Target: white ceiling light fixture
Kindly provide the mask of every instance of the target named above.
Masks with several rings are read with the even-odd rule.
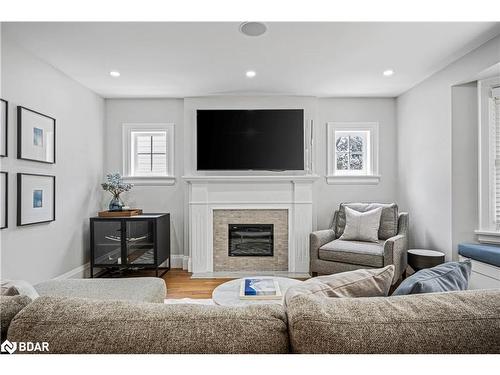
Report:
[[[252,70],[246,72],[246,77],[250,78],[254,78],[256,76],[256,72]]]
[[[110,76],[117,78],[115,77],[120,77],[121,73],[120,75],[120,72],[116,71],[110,71],[109,75],[110,73]]]
[[[241,33],[247,36],[255,37],[263,35],[267,31],[267,27],[264,23],[258,22],[244,22],[240,25],[239,29]]]
[[[388,69],[384,71],[383,70],[383,75],[387,77],[391,76],[395,73],[394,72],[392,69]]]

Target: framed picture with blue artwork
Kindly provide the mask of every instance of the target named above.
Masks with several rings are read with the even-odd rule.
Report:
[[[0,157],[4,157],[8,156],[8,102],[5,100],[0,98]]]
[[[56,138],[55,134],[56,120],[53,118],[36,111],[21,106],[17,106],[17,112],[18,134],[18,159],[21,159],[46,163],[55,164],[55,144]]]
[[[22,226],[34,224],[51,222],[55,220],[55,203],[56,199],[55,180],[55,176],[37,174],[17,173],[17,225]]]
[[[8,227],[8,173],[2,171],[0,174],[0,229],[4,229]]]

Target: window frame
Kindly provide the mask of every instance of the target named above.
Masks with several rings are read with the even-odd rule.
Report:
[[[174,185],[176,180],[174,168],[175,164],[175,151],[174,147],[175,135],[175,125],[172,123],[122,123],[122,172],[124,180],[139,186],[144,185]],[[166,132],[166,138],[167,148],[166,152],[167,162],[167,174],[155,176],[140,176],[132,175],[132,168],[135,155],[132,154],[134,148],[132,145],[133,133],[137,132],[151,133],[158,132]]]
[[[495,167],[496,149],[496,127],[494,121],[493,112],[494,102],[492,96],[492,90],[500,86],[500,78],[495,77],[478,80],[479,122],[478,172],[478,207],[479,219],[478,228],[475,232],[478,236],[478,242],[500,244],[500,223],[496,223],[496,201],[495,197],[496,189]]]
[[[379,145],[379,126],[378,122],[327,122],[327,164],[326,179],[328,184],[378,184],[381,176],[378,173]],[[342,131],[348,134],[357,132],[368,133],[364,138],[365,142],[364,158],[365,166],[362,170],[358,171],[354,170],[337,170],[337,164],[336,135]]]

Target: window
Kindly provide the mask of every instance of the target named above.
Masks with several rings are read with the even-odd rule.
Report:
[[[173,149],[174,139],[174,124],[123,124],[123,172],[125,179],[139,185],[144,184],[171,184],[175,182],[173,170],[173,164],[174,153]]]
[[[492,218],[494,221],[496,230],[500,232],[500,87],[491,89],[491,97],[489,100],[489,106],[491,130],[494,135],[491,139],[491,148],[494,149],[491,165],[492,165],[493,175],[490,188],[493,198],[491,204],[491,209],[493,212]]]
[[[494,77],[478,81],[477,90],[478,88],[479,132],[479,153],[478,157],[479,163],[478,167],[479,171],[478,181],[479,203],[479,228],[475,232],[478,236],[478,241],[488,243],[500,243],[500,78]]]
[[[378,183],[380,176],[378,176],[378,123],[331,123],[326,124],[328,128],[327,177],[327,183]]]

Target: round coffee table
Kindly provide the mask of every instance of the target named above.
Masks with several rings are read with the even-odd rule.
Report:
[[[418,271],[427,268],[431,268],[440,264],[444,263],[445,258],[445,254],[439,251],[422,249],[409,249],[408,252],[408,264],[416,271]]]
[[[278,300],[244,300],[240,299],[240,289],[243,278],[232,280],[222,284],[215,288],[212,294],[212,298],[215,304],[225,306],[243,306],[255,304],[283,304],[283,298]],[[260,276],[251,276],[250,278],[268,278],[277,280],[282,294],[284,296],[288,288],[301,283],[301,281],[284,277]]]

